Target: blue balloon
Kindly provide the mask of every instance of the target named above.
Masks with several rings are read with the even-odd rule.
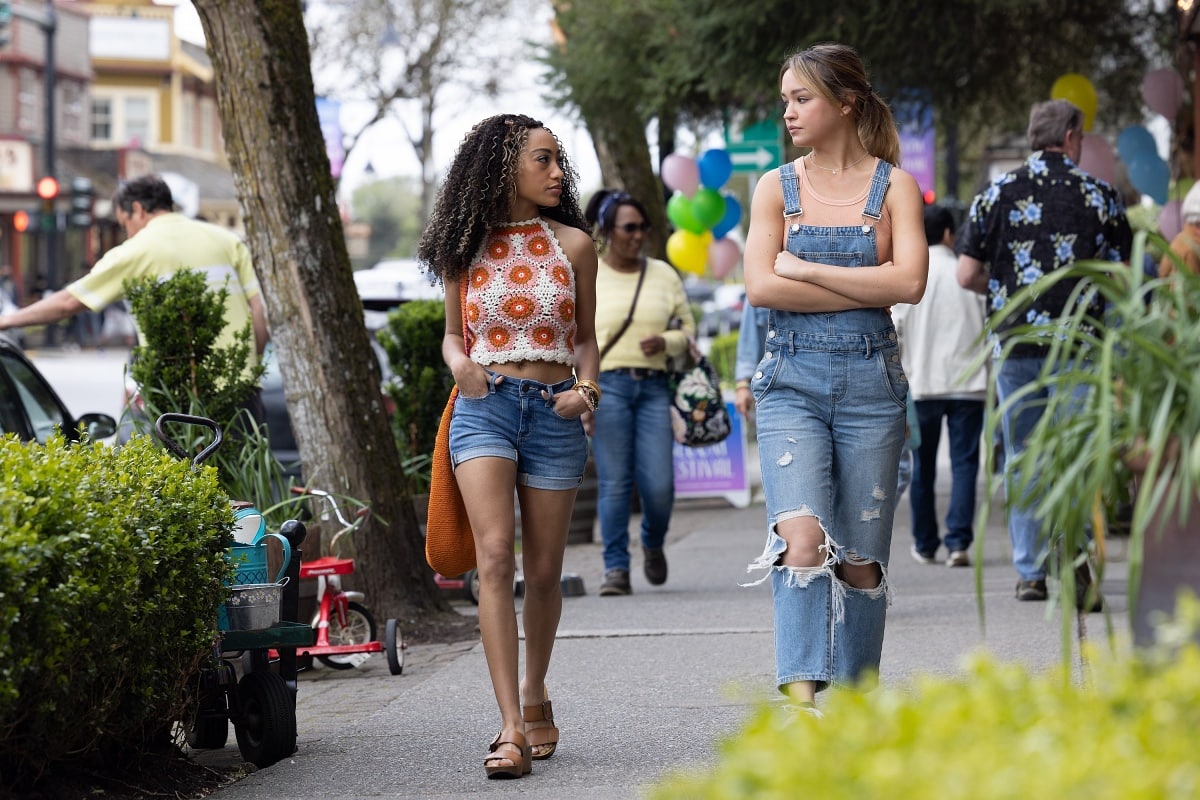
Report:
[[[715,190],[723,186],[732,174],[732,162],[728,153],[723,149],[708,149],[697,160],[701,183],[706,187]]]
[[[725,204],[725,211],[720,221],[713,226],[711,230],[712,234],[715,239],[721,239],[737,225],[741,218],[742,210],[739,201],[732,195],[727,193],[723,193]]]
[[[1141,193],[1148,195],[1157,203],[1164,206],[1167,201],[1170,178],[1170,169],[1168,164],[1155,153],[1147,153],[1143,152],[1135,155],[1126,165],[1131,184]]]
[[[1157,146],[1152,134],[1144,126],[1129,126],[1120,131],[1117,140],[1117,149],[1120,157],[1127,165],[1135,159],[1141,153],[1157,155]]]

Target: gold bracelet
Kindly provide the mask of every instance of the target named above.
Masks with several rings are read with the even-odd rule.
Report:
[[[598,403],[590,387],[578,385],[572,388],[583,398],[588,407],[589,411],[594,412],[598,406]]]
[[[746,379],[742,379],[737,381],[736,380],[735,388],[738,389],[750,389],[750,381]]]
[[[595,398],[595,401],[597,405],[599,404],[602,394],[601,388],[597,382],[592,380],[576,380],[575,388],[583,387],[592,392]]]

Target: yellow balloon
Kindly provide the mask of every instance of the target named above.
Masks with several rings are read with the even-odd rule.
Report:
[[[1051,98],[1065,100],[1072,103],[1082,111],[1084,116],[1084,130],[1089,132],[1092,128],[1097,108],[1097,97],[1094,87],[1086,77],[1077,73],[1067,73],[1059,77],[1054,83],[1051,90]]]
[[[698,275],[704,275],[707,260],[707,246],[712,237],[711,232],[697,234],[684,230],[676,230],[669,238],[666,244],[667,255],[672,264],[683,271]]]

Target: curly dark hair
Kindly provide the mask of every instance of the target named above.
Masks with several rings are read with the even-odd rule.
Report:
[[[519,160],[530,130],[545,127],[541,122],[525,115],[501,114],[483,120],[475,125],[460,144],[441,187],[431,215],[420,239],[416,257],[425,269],[442,280],[458,280],[466,271],[482,244],[489,228],[510,221],[508,215],[515,195]],[[560,205],[539,208],[540,215],[589,233],[589,227],[579,206],[577,183],[578,178],[559,142],[559,166],[563,172]]]

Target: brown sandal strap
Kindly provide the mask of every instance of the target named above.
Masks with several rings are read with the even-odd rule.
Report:
[[[553,723],[554,719],[551,701],[547,699],[540,704],[524,706],[522,707],[523,717],[525,722],[535,722],[544,720]]]
[[[485,764],[494,761],[507,761],[519,766],[524,760],[526,750],[531,746],[525,736],[516,732],[510,734],[510,738],[501,740],[504,734],[501,730],[488,748],[488,755],[484,760]],[[507,752],[517,751],[515,757],[500,752],[502,748]]]

